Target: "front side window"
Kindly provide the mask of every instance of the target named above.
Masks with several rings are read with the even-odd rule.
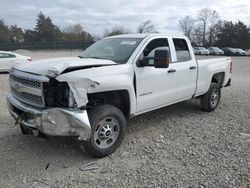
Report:
[[[95,43],[88,48],[79,55],[80,58],[88,58],[105,59],[113,61],[119,64],[123,64],[127,62],[130,57],[140,42],[141,42],[142,38],[107,38],[99,41]]]
[[[177,62],[183,62],[191,60],[191,58],[189,50],[187,43],[185,39],[173,39],[174,44],[176,52],[177,60]]]
[[[14,58],[17,57],[13,54],[8,54],[10,58]]]
[[[158,50],[168,50],[169,52],[169,45],[167,39],[155,39],[153,40],[147,45],[143,51],[143,52],[142,56],[145,57],[153,58],[155,55],[155,51]],[[148,64],[149,66],[153,66],[154,64],[154,60],[152,59],[150,59]]]

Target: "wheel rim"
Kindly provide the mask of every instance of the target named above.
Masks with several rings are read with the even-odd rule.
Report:
[[[97,147],[101,149],[106,149],[112,146],[116,141],[117,140],[120,133],[120,127],[118,122],[115,118],[111,117],[109,117],[100,121],[94,133],[94,141]]]
[[[214,89],[211,95],[211,99],[210,100],[212,108],[213,107],[214,107],[218,104],[219,98],[219,90],[218,89]]]

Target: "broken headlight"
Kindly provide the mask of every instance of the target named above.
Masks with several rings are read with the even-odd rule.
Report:
[[[73,94],[70,89],[67,83],[68,82],[59,82],[56,80],[52,78],[53,79],[50,79],[49,83],[45,83],[43,86],[44,100],[47,108],[48,107],[58,107],[71,108],[76,106],[76,102],[75,102]]]

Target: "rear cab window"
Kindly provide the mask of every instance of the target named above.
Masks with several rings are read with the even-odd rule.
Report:
[[[190,61],[191,59],[191,57],[189,49],[187,43],[185,39],[173,38],[173,41],[176,52],[177,62],[183,62]]]

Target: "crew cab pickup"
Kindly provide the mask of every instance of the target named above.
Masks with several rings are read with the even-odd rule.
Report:
[[[230,58],[223,58],[200,60],[196,60],[190,41],[185,36],[179,35],[151,34],[130,34],[110,37],[99,40],[84,51],[77,57],[73,57],[35,61],[31,64],[20,64],[11,69],[9,81],[11,92],[7,97],[7,103],[11,115],[16,119],[16,123],[20,125],[22,133],[46,136],[74,136],[83,143],[88,153],[95,157],[104,157],[115,151],[122,142],[126,131],[127,124],[126,119],[150,111],[193,98],[199,99],[203,110],[210,112],[217,108],[221,97],[221,88],[231,85],[231,78],[232,62]]]

